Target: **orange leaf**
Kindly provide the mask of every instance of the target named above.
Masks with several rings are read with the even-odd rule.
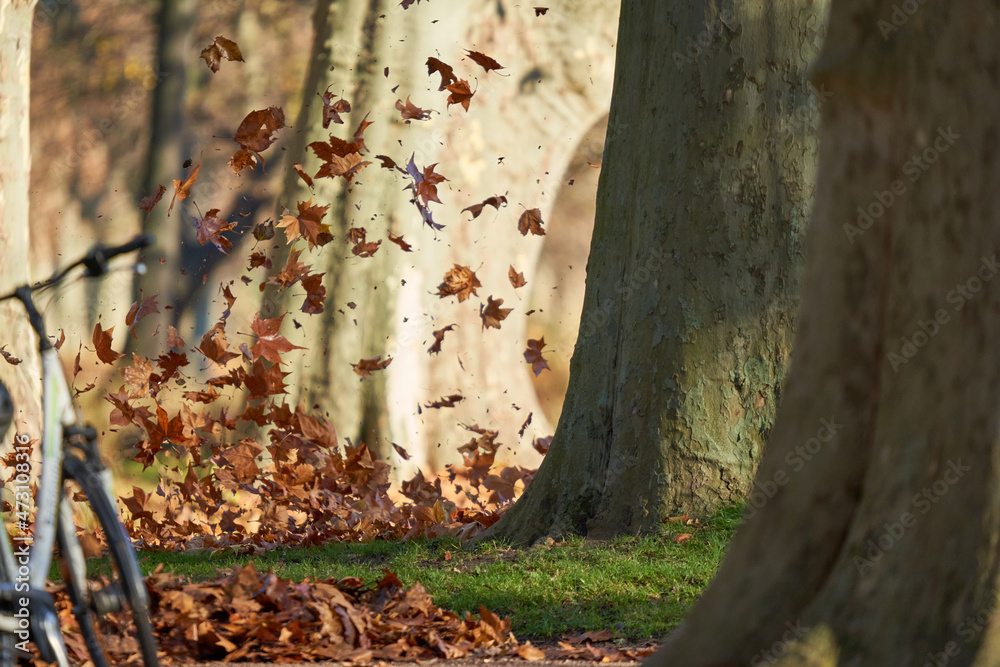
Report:
[[[96,323],[93,335],[93,342],[99,360],[107,364],[113,364],[123,355],[112,350],[111,347],[114,326],[107,330],[103,330],[99,323]]]
[[[480,52],[467,50],[466,52],[470,58],[485,69],[487,73],[492,70],[504,69],[496,60]]]
[[[222,36],[217,36],[212,44],[201,52],[201,56],[205,61],[210,70],[215,73],[219,70],[222,57],[230,61],[236,61],[243,62],[243,58],[239,47],[236,42],[230,40]]]
[[[439,285],[437,294],[442,298],[453,295],[457,295],[460,303],[467,299],[471,295],[477,295],[476,289],[482,286],[480,282],[473,271],[468,267],[456,264],[445,274],[444,281]]]
[[[508,317],[513,308],[500,308],[504,299],[498,299],[494,300],[492,296],[488,296],[488,301],[486,307],[480,306],[480,315],[482,322],[482,328],[495,328],[500,329],[500,322]]]
[[[526,285],[526,282],[522,273],[517,272],[512,265],[509,268],[508,276],[512,285],[515,289]]]
[[[518,229],[522,235],[527,235],[529,231],[535,235],[545,235],[545,231],[542,227],[542,222],[540,210],[536,208],[530,210],[526,210],[521,216],[518,223]]]
[[[691,539],[694,535],[687,533],[683,533],[672,536],[672,540],[678,543],[683,543]]]

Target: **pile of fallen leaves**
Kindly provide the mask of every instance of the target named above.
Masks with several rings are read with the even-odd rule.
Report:
[[[478,617],[468,613],[463,617],[435,605],[420,583],[405,588],[394,572],[385,570],[382,580],[371,586],[354,577],[293,582],[269,573],[259,573],[251,563],[211,582],[193,582],[158,570],[146,580],[152,596],[152,615],[164,664],[185,664],[197,660],[284,662],[336,661],[366,663],[378,660],[408,661],[503,656],[519,657],[529,661],[550,658],[572,658],[610,662],[636,659],[650,651],[595,647],[592,643],[611,640],[611,632],[594,632],[567,637],[545,651],[528,642],[520,644],[510,630],[510,623],[481,606]],[[109,643],[115,665],[141,665],[134,640],[127,639],[128,620],[122,618],[112,631],[119,640]],[[65,596],[58,596],[57,601],[70,655],[83,661],[86,655]]]

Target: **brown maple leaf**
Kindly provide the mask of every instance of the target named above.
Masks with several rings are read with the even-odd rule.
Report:
[[[322,279],[325,274],[321,273],[304,277],[301,281],[302,286],[306,289],[307,295],[302,307],[300,311],[310,314],[319,314],[323,312],[326,293],[325,287],[322,283]]]
[[[436,58],[431,57],[427,59],[428,75],[432,75],[436,72],[441,75],[441,83],[438,90],[443,92],[448,84],[458,81],[451,66]]]
[[[535,6],[534,9],[536,18],[537,17],[543,15],[545,15],[548,10],[548,7]]]
[[[98,322],[94,328],[93,339],[93,343],[99,360],[106,364],[113,364],[123,355],[112,350],[111,345],[114,326],[107,330],[103,330]]]
[[[196,349],[213,362],[223,366],[229,361],[241,355],[228,351],[228,343],[225,332],[224,322],[219,321],[202,338],[200,346]]]
[[[470,58],[485,69],[487,73],[492,70],[504,69],[496,60],[480,52],[467,50],[466,52]]]
[[[290,251],[286,264],[278,274],[269,278],[267,282],[270,284],[274,284],[283,289],[288,287],[296,283],[309,273],[310,267],[297,261],[302,251],[294,249]]]
[[[507,200],[505,196],[493,196],[480,203],[468,207],[462,210],[462,212],[469,211],[472,213],[473,219],[477,218],[482,212],[485,206],[489,205],[498,210],[502,206],[507,206]]]
[[[480,306],[480,315],[482,322],[482,328],[495,328],[500,329],[500,322],[508,317],[513,308],[500,308],[504,299],[493,299],[492,296],[488,296],[488,302],[486,306]]]
[[[408,123],[412,120],[423,120],[429,118],[429,111],[418,107],[412,104],[408,95],[405,105],[401,100],[397,100],[394,107],[401,112],[401,118]]]
[[[455,83],[450,84],[444,87],[451,93],[447,99],[447,104],[449,108],[452,104],[460,104],[468,112],[471,99],[474,96],[475,92],[471,90],[467,80],[460,80]]]
[[[303,166],[298,163],[293,163],[293,168],[296,173],[307,185],[310,189],[314,188],[314,183],[312,179],[304,170]]]
[[[151,314],[160,312],[156,301],[158,294],[143,300],[141,303],[137,301],[133,303],[125,318],[125,324],[130,327],[130,334],[136,339],[135,329],[140,320]]]
[[[283,363],[279,354],[296,349],[306,349],[290,342],[278,333],[283,319],[284,315],[274,318],[262,319],[255,313],[251,325],[251,329],[258,337],[252,348],[253,361],[257,361],[262,357],[276,364]]]
[[[537,208],[524,211],[518,222],[518,229],[522,235],[527,235],[529,231],[535,235],[545,235],[545,231],[542,227],[541,211]]]
[[[210,241],[224,254],[233,247],[231,241],[222,235],[223,232],[234,229],[237,225],[218,217],[219,209],[211,209],[206,214],[204,218],[200,220],[196,219],[193,221],[197,231],[196,238],[200,245],[204,245]]]
[[[214,73],[219,71],[221,60],[223,58],[230,61],[244,61],[239,47],[237,43],[222,36],[217,36],[212,44],[201,52],[201,56],[205,61],[210,70]]]
[[[143,210],[148,212],[152,210],[161,199],[166,189],[164,185],[159,185],[153,193],[141,199],[139,205],[140,210]]]
[[[351,111],[351,105],[346,99],[339,99],[333,102],[333,95],[328,89],[320,96],[324,104],[322,125],[324,129],[328,128],[331,122],[338,124],[345,124],[339,113],[347,113]]]
[[[239,483],[247,483],[255,480],[260,472],[256,459],[264,450],[252,438],[243,438],[237,445],[231,446],[221,452],[217,458],[216,463],[231,472]]]
[[[290,243],[301,236],[306,239],[310,250],[318,246],[322,246],[332,241],[333,237],[329,230],[329,225],[321,223],[330,206],[312,206],[311,199],[305,202],[298,202],[298,216],[290,215],[287,210],[277,225],[285,230],[286,240]]]
[[[241,147],[232,157],[229,163],[235,174],[239,174],[244,168],[255,165],[260,153],[271,145],[276,139],[276,132],[285,126],[284,112],[278,107],[272,106],[267,109],[251,111],[243,120],[237,130],[234,139]]]
[[[444,280],[438,287],[438,295],[442,298],[453,295],[457,295],[460,303],[467,299],[471,295],[477,295],[476,289],[482,286],[480,282],[473,271],[468,267],[455,264],[445,275]]]
[[[0,356],[2,356],[8,364],[12,365],[16,365],[20,364],[22,360],[16,357],[5,349],[6,345],[0,347]],[[76,373],[74,373],[75,378]]]
[[[436,354],[441,352],[441,346],[446,332],[453,330],[456,325],[452,324],[433,332],[435,340],[434,344],[428,349],[429,354]]]
[[[527,348],[524,353],[525,360],[532,365],[532,369],[536,377],[544,370],[549,368],[548,364],[541,354],[542,350],[545,346],[544,337],[537,340],[529,339],[527,342]]]
[[[527,284],[522,273],[517,272],[512,265],[509,268],[508,276],[510,282],[515,289],[519,288]]]
[[[381,354],[380,356],[370,359],[362,359],[356,364],[350,364],[354,370],[362,379],[369,376],[372,372],[382,370],[388,366],[392,362],[392,357],[387,357],[385,361],[381,361]]]

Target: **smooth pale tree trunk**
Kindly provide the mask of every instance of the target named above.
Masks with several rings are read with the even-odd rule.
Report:
[[[527,293],[515,292],[507,279],[508,267],[514,265],[531,285],[543,238],[519,234],[516,221],[525,209],[540,208],[544,220],[550,215],[567,165],[587,130],[606,113],[610,98],[616,5],[595,0],[552,7],[546,16],[536,17],[533,8],[478,0],[460,3],[420,4],[403,11],[398,2],[372,3],[368,13],[359,12],[358,3],[330,3],[346,20],[328,23],[334,41],[332,62],[313,61],[320,74],[304,95],[313,99],[304,128],[311,142],[332,133],[348,138],[365,114],[374,123],[364,135],[372,154],[385,153],[402,165],[413,155],[419,169],[433,164],[449,180],[438,186],[442,204],[430,203],[436,221],[447,226],[436,233],[423,224],[400,175],[370,164],[348,193],[340,182],[319,181],[314,194],[301,187],[280,203],[289,208],[312,195],[314,203],[329,204],[336,241],[311,256],[317,271],[327,271],[328,313],[304,322],[300,344],[313,347],[300,376],[302,401],[328,410],[342,435],[360,436],[399,466],[400,476],[462,460],[454,449],[471,438],[460,423],[500,430],[500,459],[529,466],[539,462],[530,440],[550,433],[525,364]],[[451,65],[477,91],[467,112],[457,105],[446,108],[447,91],[437,91],[441,75],[428,76],[426,61],[432,55]],[[459,305],[454,297],[442,300],[435,294],[447,271],[456,263],[473,268],[482,284],[477,296]],[[354,110],[345,125],[322,130],[318,97],[328,87],[349,100]],[[483,330],[478,308],[490,296],[504,299],[504,307],[516,308],[499,329]],[[383,240],[374,258],[354,258],[343,238],[347,228],[365,227],[368,240]],[[392,365],[360,383],[349,364],[380,355],[393,357]],[[418,106],[436,110],[431,119],[404,124],[394,104],[409,97]],[[475,221],[462,208],[505,193],[510,205],[496,212],[490,207]],[[464,49],[485,52],[505,67],[490,74],[464,56]],[[459,325],[446,335],[440,355],[429,355],[433,331],[451,324]],[[458,392],[466,398],[453,409],[427,409],[425,404]],[[415,250],[407,255],[386,239],[387,230],[402,236]],[[405,463],[390,446],[393,441],[408,450],[413,459]],[[529,413],[534,417],[522,437],[518,433]],[[305,161],[307,173],[315,172],[315,160]],[[350,55],[361,53],[352,69]]]
[[[801,241],[814,180],[816,99],[805,78],[806,65],[817,52],[826,5],[792,0],[760,6],[746,3],[634,2],[623,4],[613,98],[589,261],[582,321],[570,369],[570,386],[549,455],[528,490],[491,533],[522,543],[571,531],[597,537],[650,530],[672,513],[703,513],[746,498],[781,394],[797,307]]]
[[[28,198],[31,161],[29,146],[29,123],[31,32],[35,1],[0,0],[0,250],[0,293],[7,293],[20,284],[30,282],[29,266],[26,260],[29,244],[29,220]],[[15,367],[0,359],[0,381],[9,389],[15,405],[14,428],[34,438],[40,436],[40,364],[37,356],[35,339],[20,304],[8,301],[0,306],[0,320],[4,323],[0,346],[23,362]]]
[[[758,485],[771,484],[774,497],[750,509],[752,516],[738,532],[712,585],[650,665],[993,665],[1000,661],[1000,634],[995,621],[1000,523],[1000,409],[1000,286],[996,253],[1000,246],[1000,158],[1000,94],[994,73],[1000,54],[993,27],[1000,23],[997,4],[980,1],[945,4],[857,0],[833,5],[827,41],[812,78],[833,93],[823,112],[817,198],[807,241],[802,310],[792,366],[775,427],[758,474]]]

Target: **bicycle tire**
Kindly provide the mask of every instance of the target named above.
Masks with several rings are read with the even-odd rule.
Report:
[[[104,535],[118,576],[121,589],[120,593],[128,603],[144,667],[159,667],[155,635],[149,613],[149,598],[134,549],[124,527],[120,521],[117,509],[105,488],[100,477],[77,458],[69,456],[64,460],[66,476],[78,484]],[[74,599],[88,582],[66,582],[72,604],[81,612],[77,616],[84,639],[96,667],[101,667],[108,662],[97,627],[101,620],[102,612],[95,608],[94,601]],[[71,577],[72,566],[64,568]],[[66,550],[61,548],[65,558]]]

